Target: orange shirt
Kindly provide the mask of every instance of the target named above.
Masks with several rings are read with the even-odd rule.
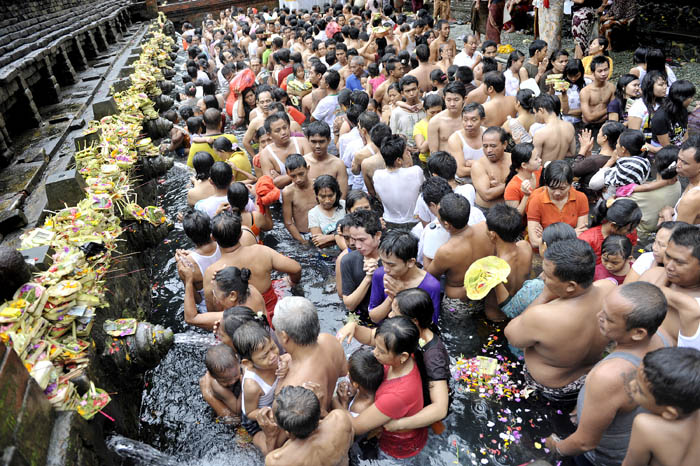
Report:
[[[557,206],[553,204],[550,198],[546,187],[544,186],[535,190],[530,197],[526,212],[528,221],[534,221],[539,222],[543,229],[554,223],[561,222],[567,223],[575,229],[579,217],[587,215],[589,211],[588,201],[586,196],[572,187],[569,192],[569,197],[561,212]]]
[[[504,201],[516,201],[521,202],[524,196],[523,192],[521,191],[521,187],[523,180],[516,175],[509,181],[509,182],[505,189],[504,194]],[[539,187],[539,182],[542,169],[540,169],[534,172],[535,178],[535,185],[532,190]]]

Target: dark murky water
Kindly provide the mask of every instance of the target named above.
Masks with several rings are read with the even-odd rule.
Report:
[[[203,361],[207,345],[214,343],[213,338],[201,330],[185,325],[183,318],[183,286],[177,274],[174,258],[175,249],[192,247],[178,224],[166,241],[151,252],[152,269],[153,323],[167,325],[176,333],[176,344],[158,367],[148,374],[143,396],[141,441],[153,447],[166,456],[152,460],[140,459],[139,464],[168,464],[171,460],[181,464],[214,465],[223,464],[258,465],[264,462],[252,445],[242,443],[234,428],[215,421],[213,412],[200,396],[198,381],[205,371]],[[474,394],[455,391],[455,397],[445,424],[447,429],[440,435],[432,434],[421,456],[420,464],[434,465],[471,464],[519,465],[547,455],[537,444],[551,432],[551,419],[558,416],[554,408],[533,398],[519,402],[499,402],[482,399]],[[265,243],[300,262],[303,268],[302,293],[317,305],[323,331],[333,333],[344,324],[344,306],[334,290],[334,260],[337,250],[321,254],[317,249],[298,247],[283,227],[281,212],[276,211],[276,228],[265,236]],[[441,329],[451,358],[484,354],[483,345],[490,343],[486,351],[490,354],[509,354],[502,346],[502,333],[486,326],[481,318],[449,325],[449,329]],[[177,163],[161,184],[161,202],[171,218],[186,207],[185,194],[190,174],[183,165]],[[509,428],[517,432],[507,447],[504,439]],[[359,464],[376,464],[376,462],[359,462]],[[488,338],[494,334],[501,339]]]

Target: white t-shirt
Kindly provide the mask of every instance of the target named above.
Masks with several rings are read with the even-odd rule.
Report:
[[[452,63],[457,66],[467,66],[472,68],[477,58],[483,55],[476,50],[472,57],[469,57],[464,50],[456,55]]]
[[[485,217],[482,211],[474,206],[476,195],[475,188],[470,184],[458,185],[454,190],[455,193],[464,196],[469,202],[471,206],[469,220],[468,224],[471,225],[485,221]],[[414,211],[414,216],[425,222],[431,222],[436,219],[436,216],[432,214],[421,194],[416,203],[416,207]]]
[[[338,102],[338,98],[337,93],[333,95],[329,95],[323,98],[318,104],[312,115],[316,120],[324,120],[332,129],[335,118],[340,109]]]
[[[641,127],[643,130],[648,120],[649,116],[649,112],[642,98],[639,98],[633,103],[628,112],[628,118],[632,117],[636,117],[642,119]],[[655,104],[654,110],[658,109],[659,105]]]
[[[632,268],[637,274],[642,275],[642,274],[656,265],[656,262],[654,257],[653,252],[645,252],[636,259],[632,265]]]
[[[213,219],[219,206],[223,203],[228,202],[227,196],[213,196],[200,200],[195,204],[194,208],[199,211],[207,213],[211,219]]]
[[[374,174],[373,179],[373,183],[377,194],[384,206],[384,219],[388,222],[402,224],[408,223],[414,220],[413,214],[420,191],[421,186],[424,181],[424,177],[422,169],[418,166],[412,166],[391,171],[384,169],[377,170]]]
[[[248,56],[250,57],[254,57],[257,55],[257,51],[259,47],[257,41],[258,40],[251,40],[251,41],[248,45]]]
[[[354,127],[351,131],[340,136],[338,142],[339,155],[341,159],[344,162],[348,176],[348,182],[350,189],[358,189],[366,191],[364,180],[362,174],[356,175],[352,173],[351,168],[355,154],[364,147],[364,143],[360,135],[358,128]]]
[[[505,78],[506,82],[505,89],[505,96],[516,96],[520,86],[520,79],[516,76],[514,76],[511,70],[507,69],[504,73]]]
[[[328,217],[325,213],[322,212],[320,206],[318,205],[312,208],[308,213],[308,228],[319,227],[323,234],[331,234],[335,232],[337,223],[339,221],[345,216],[345,201],[341,199],[340,204],[335,210],[332,217]]]

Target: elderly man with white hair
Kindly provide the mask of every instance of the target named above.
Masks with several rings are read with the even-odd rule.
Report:
[[[338,378],[344,377],[347,373],[347,363],[342,346],[332,334],[320,333],[320,326],[317,311],[313,303],[306,298],[295,296],[283,298],[277,304],[272,322],[279,341],[291,358],[287,375],[277,385],[277,393],[285,386],[301,386],[309,383],[318,385],[317,395],[321,403],[322,411],[330,411],[332,397]]]
[[[365,61],[363,57],[359,56],[353,56],[350,60],[349,68],[352,74],[349,75],[346,80],[346,86],[350,91],[359,90],[364,90],[361,80],[361,78],[365,76],[366,72],[364,69]]]

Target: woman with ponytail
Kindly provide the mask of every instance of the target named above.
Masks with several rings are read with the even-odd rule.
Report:
[[[209,183],[210,170],[215,161],[212,155],[207,152],[201,151],[194,154],[192,162],[195,172],[195,176],[190,179],[193,186],[188,190],[187,197],[188,206],[192,207],[200,200],[216,195],[216,190],[212,183]]]
[[[511,161],[510,172],[506,179],[506,187],[504,193],[504,198],[507,205],[518,209],[519,213],[523,215],[525,211],[530,195],[533,191],[539,187],[539,182],[542,169],[542,160],[538,153],[533,155],[534,146],[528,142],[521,144],[516,144],[511,153]]]
[[[273,221],[271,215],[271,209],[266,209],[265,215],[257,210],[255,204],[250,198],[248,189],[242,182],[235,182],[230,184],[227,193],[228,207],[233,213],[238,214],[241,218],[242,227],[255,238],[255,242],[260,243],[260,233],[263,231],[270,231],[273,227]]]

